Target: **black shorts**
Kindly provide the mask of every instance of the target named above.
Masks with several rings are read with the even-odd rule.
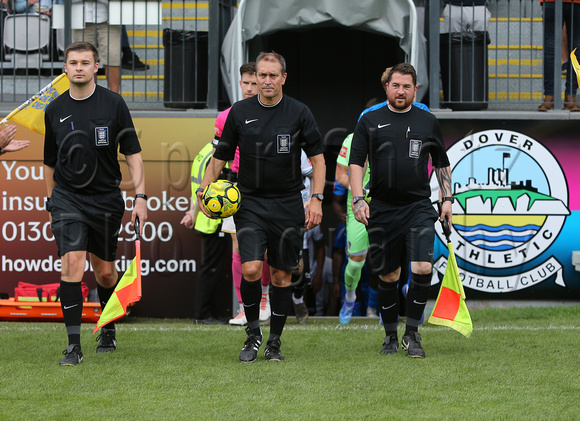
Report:
[[[394,271],[399,267],[406,251],[407,261],[432,262],[434,247],[434,224],[439,216],[428,199],[420,201],[405,205],[392,205],[383,203],[376,200],[371,200],[369,222],[367,229],[369,235],[370,251],[372,266],[372,274],[385,275]]]
[[[258,260],[263,260],[266,249],[268,253],[268,264],[276,269],[287,270],[295,270],[299,268],[299,262],[304,230],[305,216],[301,194],[299,192],[291,196],[272,198],[267,198],[243,195],[239,211],[234,215],[241,259],[242,263]]]
[[[62,256],[71,251],[87,251],[106,261],[114,261],[116,256],[118,236],[124,211],[124,202],[119,191],[96,195],[84,195],[68,191],[56,185],[53,191],[48,204],[48,209],[53,217],[51,227],[57,243],[59,256]]]

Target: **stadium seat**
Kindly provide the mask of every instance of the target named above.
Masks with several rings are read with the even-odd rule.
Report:
[[[4,23],[3,42],[6,53],[6,60],[11,62],[14,69],[21,68],[31,68],[41,69],[42,61],[49,59],[49,46],[51,34],[51,27],[50,18],[44,15],[30,14],[12,14],[6,16]]]

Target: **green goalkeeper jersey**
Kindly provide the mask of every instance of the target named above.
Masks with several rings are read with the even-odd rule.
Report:
[[[337,158],[337,163],[348,167],[349,163],[350,153],[353,135],[352,133],[347,136],[343,142],[340,152]],[[368,164],[363,179],[363,186],[366,190],[370,179],[370,169]],[[350,188],[348,189],[347,204],[347,214],[352,214],[352,209],[351,205],[352,201],[352,193]]]

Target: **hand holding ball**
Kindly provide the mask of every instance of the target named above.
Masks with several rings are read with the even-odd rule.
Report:
[[[239,190],[236,185],[229,181],[225,180],[218,180],[211,183],[204,190],[202,198],[202,202],[206,211],[211,215],[218,218],[226,218],[236,213],[239,208],[241,200],[241,195]]]

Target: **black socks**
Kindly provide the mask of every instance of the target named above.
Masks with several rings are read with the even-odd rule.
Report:
[[[83,298],[81,284],[80,282],[65,282],[61,281],[60,286],[61,306],[64,320],[67,331],[69,345],[76,344],[80,345],[80,331],[83,307]]]

